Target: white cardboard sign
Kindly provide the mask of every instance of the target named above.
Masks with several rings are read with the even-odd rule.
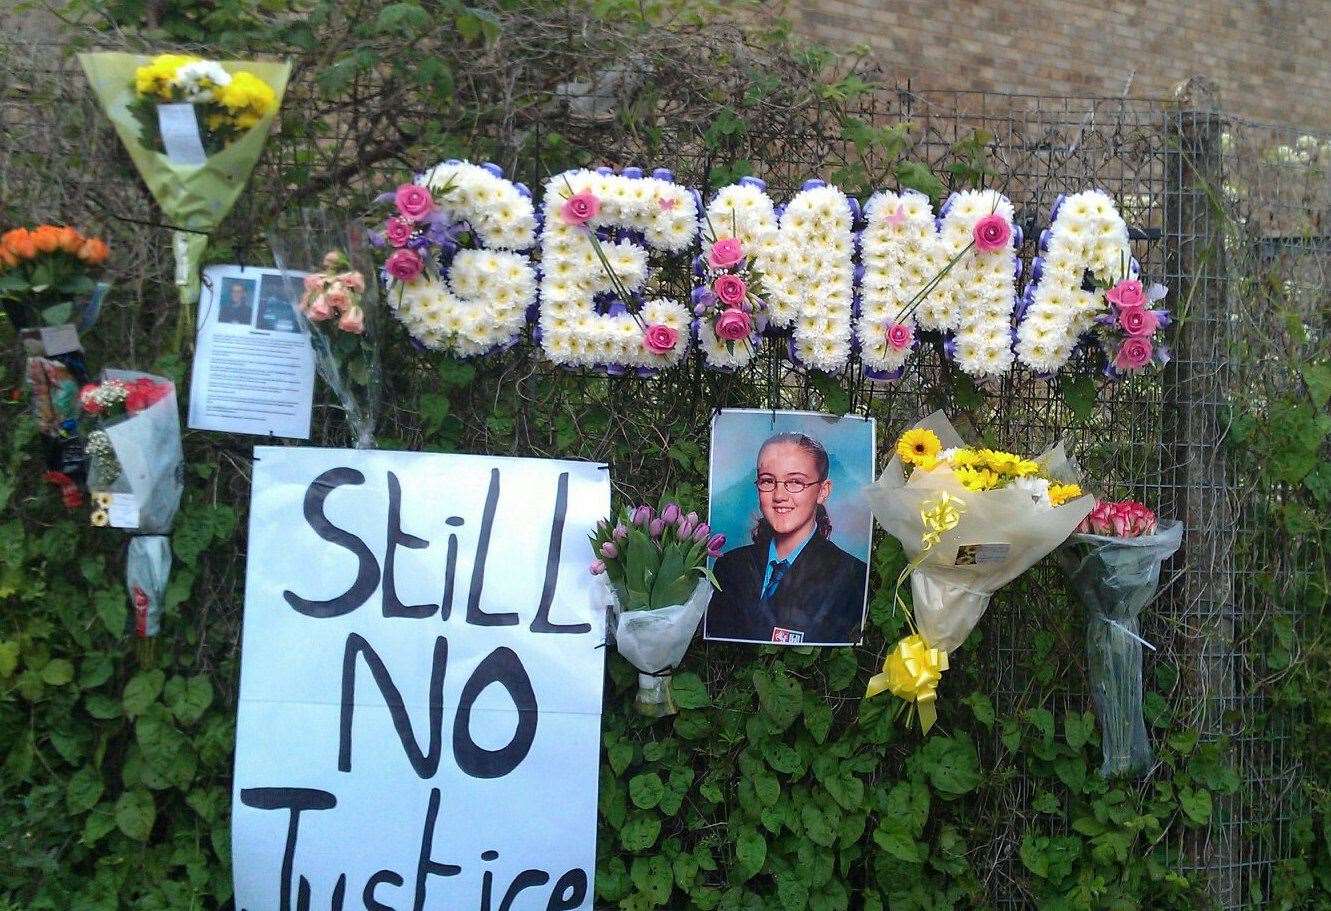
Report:
[[[256,446],[249,537],[232,821],[234,875],[237,911],[335,909],[567,911],[592,908],[605,618],[593,610],[586,538],[609,509],[609,473],[597,464],[499,457]]]

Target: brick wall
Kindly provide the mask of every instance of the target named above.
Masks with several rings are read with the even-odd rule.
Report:
[[[835,48],[867,43],[889,73],[919,88],[976,90],[1045,95],[1121,96],[1133,70],[1130,96],[1144,98],[1171,98],[1175,85],[1196,74],[1217,82],[1224,109],[1253,119],[1331,132],[1331,0],[795,0],[788,9],[801,33]]]

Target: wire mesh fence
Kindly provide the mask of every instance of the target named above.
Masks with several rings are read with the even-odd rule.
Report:
[[[567,374],[542,363],[529,343],[479,363],[476,390],[517,390],[516,411],[478,400],[456,413],[455,444],[464,451],[601,458],[621,442],[643,440],[639,455],[614,464],[617,489],[628,498],[701,481],[694,472],[714,407],[847,408],[878,417],[883,440],[934,408],[945,408],[964,435],[1029,452],[1067,435],[1099,494],[1138,499],[1186,523],[1185,548],[1167,567],[1160,595],[1144,616],[1149,719],[1155,738],[1186,731],[1227,745],[1241,785],[1233,796],[1218,800],[1208,827],[1169,830],[1181,869],[1205,876],[1221,907],[1237,908],[1268,892],[1275,863],[1288,856],[1298,768],[1281,718],[1268,712],[1266,666],[1254,660],[1274,620],[1294,617],[1271,596],[1296,573],[1282,539],[1251,500],[1272,495],[1231,466],[1225,445],[1234,397],[1295,382],[1271,355],[1287,344],[1291,319],[1315,339],[1326,330],[1331,242],[1327,232],[1331,140],[1228,118],[1200,93],[1179,102],[877,90],[835,107],[812,100],[769,106],[732,131],[715,131],[719,103],[670,78],[657,79],[644,108],[645,77],[627,71],[570,75],[543,104],[512,106],[485,138],[489,156],[535,187],[571,163],[667,165],[684,184],[710,188],[749,171],[767,180],[774,198],[788,197],[809,176],[830,177],[854,194],[892,185],[892,157],[847,137],[847,118],[875,128],[910,122],[906,151],[936,174],[948,174],[962,142],[980,135],[987,154],[985,182],[1013,200],[1028,262],[1058,194],[1098,187],[1114,196],[1131,228],[1133,251],[1145,274],[1166,284],[1180,324],[1173,361],[1162,376],[1097,381],[1090,413],[1074,408],[1061,381],[1020,370],[977,386],[962,378],[938,350],[924,350],[899,382],[875,382],[854,364],[830,384],[789,363],[775,343],[743,371],[722,375],[691,364],[650,379]],[[145,191],[94,106],[75,64],[56,47],[0,45],[0,201],[9,220],[102,222],[112,229],[120,291],[98,345],[129,361],[172,321],[167,235]],[[217,257],[243,261],[262,257],[263,230],[294,205],[320,203],[358,212],[368,198],[430,162],[414,158],[438,111],[396,107],[391,134],[323,104],[309,72],[297,74],[285,103],[286,115],[245,197],[215,243]],[[971,664],[1005,716],[1032,707],[1087,708],[1080,616],[1048,560],[996,595]],[[1032,901],[1019,851],[1026,832],[1066,833],[1071,819],[1034,809],[1039,783],[1016,773],[995,777],[980,795],[992,827],[976,850],[990,900],[1000,907],[1025,907]],[[423,421],[415,394],[431,382],[428,368],[407,362],[392,376],[382,436],[405,448],[421,445]],[[696,653],[718,677],[726,671],[728,648],[699,646]],[[315,439],[337,442],[336,413],[321,404]],[[691,283],[683,268],[661,279],[683,297]],[[990,768],[1005,762],[996,731],[983,757]],[[235,501],[246,497],[244,459],[236,457]],[[691,425],[687,435],[663,439],[657,427]],[[1279,295],[1282,310],[1259,311],[1250,304]],[[366,84],[364,96],[378,98],[384,87]],[[577,155],[561,138],[578,133]]]

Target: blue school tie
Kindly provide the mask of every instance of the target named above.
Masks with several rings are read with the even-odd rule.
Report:
[[[775,594],[780,583],[789,566],[788,561],[783,560],[781,561],[772,561],[770,565],[772,570],[770,578],[762,593],[761,602],[769,602]]]

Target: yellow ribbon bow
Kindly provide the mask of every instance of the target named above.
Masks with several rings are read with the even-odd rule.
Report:
[[[924,528],[922,543],[926,551],[936,545],[944,534],[958,525],[965,506],[963,501],[945,491],[940,491],[938,496],[921,504],[921,518]]]
[[[883,671],[870,679],[864,698],[870,698],[887,689],[906,702],[914,702],[920,717],[922,733],[927,733],[936,720],[936,688],[944,671],[949,667],[946,652],[929,646],[920,634],[912,634],[900,640],[884,661]]]

